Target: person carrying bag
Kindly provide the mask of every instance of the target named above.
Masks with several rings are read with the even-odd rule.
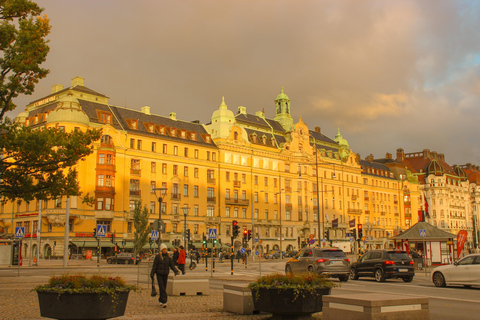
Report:
[[[170,269],[177,275],[179,274],[179,270],[176,268],[173,260],[168,253],[166,245],[162,243],[160,247],[160,254],[156,255],[150,275],[152,279],[152,297],[154,288],[153,281],[154,277],[156,274],[159,288],[159,300],[161,308],[166,308],[167,304],[167,297],[166,288],[167,284],[168,276]]]

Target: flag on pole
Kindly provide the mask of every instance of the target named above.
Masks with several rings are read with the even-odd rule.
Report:
[[[425,192],[423,192],[424,196],[424,211],[423,220],[421,221],[425,221],[425,218],[430,218],[430,216],[428,212],[429,205],[427,200],[427,196],[426,196]]]

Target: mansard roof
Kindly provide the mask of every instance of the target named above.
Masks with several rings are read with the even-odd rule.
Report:
[[[382,163],[376,162],[377,161],[360,160],[359,163],[362,168],[362,174],[364,174],[374,176],[381,176],[382,178],[395,179],[395,177],[393,173],[390,169],[389,167]]]

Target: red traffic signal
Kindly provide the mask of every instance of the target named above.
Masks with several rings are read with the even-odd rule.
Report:
[[[363,236],[363,228],[362,224],[358,224],[357,227],[358,233],[358,237],[360,240]]]
[[[247,238],[248,230],[246,229],[244,229],[244,238]]]

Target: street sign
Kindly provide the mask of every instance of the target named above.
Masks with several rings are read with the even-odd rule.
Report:
[[[156,230],[152,230],[151,235],[151,239],[156,240],[158,240],[158,231]]]
[[[425,237],[426,235],[426,229],[420,229],[420,236]]]
[[[15,238],[24,238],[25,234],[25,227],[15,227]]]
[[[209,228],[208,234],[208,238],[211,239],[216,239],[217,237],[217,229],[211,228]]]
[[[310,244],[314,244],[315,240],[313,239],[311,239],[309,240]]]
[[[240,251],[241,253],[245,253],[246,251],[246,249],[245,248],[241,248]]]
[[[354,242],[354,238],[352,236],[350,239],[350,242]]]
[[[259,251],[257,251],[254,253],[258,256],[259,255]]]
[[[160,220],[156,219],[153,224],[153,230],[160,230],[158,231],[163,232],[165,229],[165,222],[162,220]]]
[[[96,235],[98,237],[106,237],[107,233],[107,226],[105,225],[97,224],[97,228]]]
[[[324,238],[323,237],[322,242],[326,242],[326,239]]]
[[[310,234],[309,237],[311,239],[315,238],[314,237],[314,234]]]

